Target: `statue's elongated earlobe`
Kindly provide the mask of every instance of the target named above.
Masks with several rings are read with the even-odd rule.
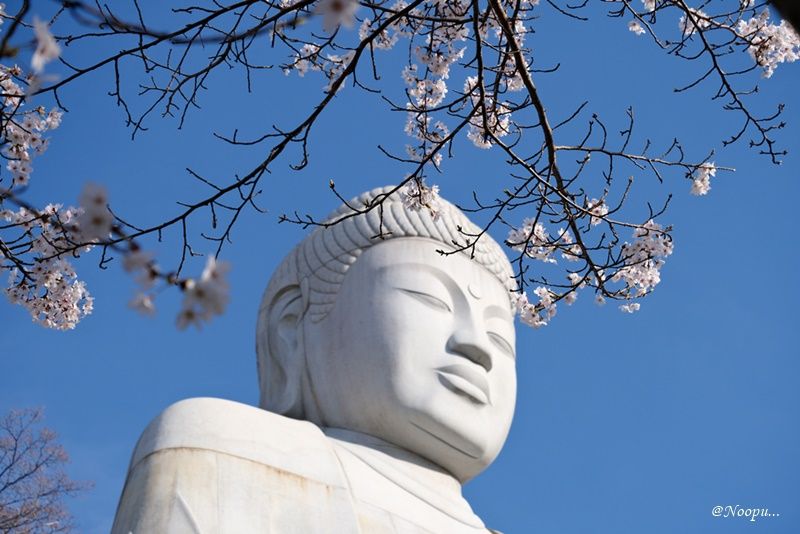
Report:
[[[305,364],[302,348],[302,320],[305,308],[299,285],[291,285],[278,292],[271,302],[263,304],[260,312],[259,323],[261,330],[258,334],[259,351],[269,351],[270,368],[261,371],[261,406],[271,411],[293,417],[302,418],[301,384],[303,368]]]

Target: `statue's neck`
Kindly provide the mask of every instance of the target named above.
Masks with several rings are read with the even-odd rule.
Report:
[[[461,523],[480,528],[484,525],[473,512],[461,493],[461,485],[457,479],[447,471],[416,454],[371,435],[337,428],[323,427],[322,431],[332,442],[345,471],[356,470],[360,473],[368,473],[367,477],[350,477],[351,485],[363,484],[363,488],[350,487],[356,496],[368,500],[372,500],[373,504],[383,507],[387,504],[373,501],[381,498],[381,492],[376,492],[374,487],[382,481],[397,488],[412,499],[419,500]]]

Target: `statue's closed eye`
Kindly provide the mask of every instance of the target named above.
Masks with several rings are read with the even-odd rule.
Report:
[[[445,311],[452,312],[450,305],[446,302],[438,297],[427,293],[404,288],[398,288],[403,292],[431,307]]]
[[[487,332],[488,335],[492,342],[502,350],[512,356],[515,356],[515,352],[513,348],[509,342],[502,336],[494,332]]]

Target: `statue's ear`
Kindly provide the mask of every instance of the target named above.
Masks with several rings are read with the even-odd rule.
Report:
[[[304,351],[302,345],[302,320],[305,308],[300,288],[297,284],[282,288],[260,311],[259,325],[262,330],[259,334],[259,364],[266,367],[260,370],[261,380],[261,406],[271,411],[293,417],[302,417],[301,381],[304,365]]]

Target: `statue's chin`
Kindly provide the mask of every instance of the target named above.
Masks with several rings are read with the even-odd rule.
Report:
[[[478,475],[494,460],[502,444],[498,445],[484,433],[469,435],[470,431],[479,433],[482,429],[474,426],[463,428],[464,420],[459,421],[451,416],[443,418],[427,411],[409,411],[400,418],[393,419],[395,424],[386,426],[364,425],[363,421],[348,425],[340,421],[328,421],[318,426],[338,428],[369,435],[401,448],[434,464],[449,473],[462,484]]]
[[[437,442],[454,451],[453,452],[478,461],[482,456],[482,450],[474,443],[468,440],[462,436],[451,432],[432,431],[415,423],[411,423],[417,428],[432,438],[436,444]]]
[[[469,436],[454,427],[455,425],[438,420],[429,414],[422,416],[417,415],[410,422],[410,431],[403,437],[408,442],[404,445],[414,452],[445,469],[463,483],[477,475],[489,465],[496,455],[496,451],[490,449],[490,443],[486,436]]]

